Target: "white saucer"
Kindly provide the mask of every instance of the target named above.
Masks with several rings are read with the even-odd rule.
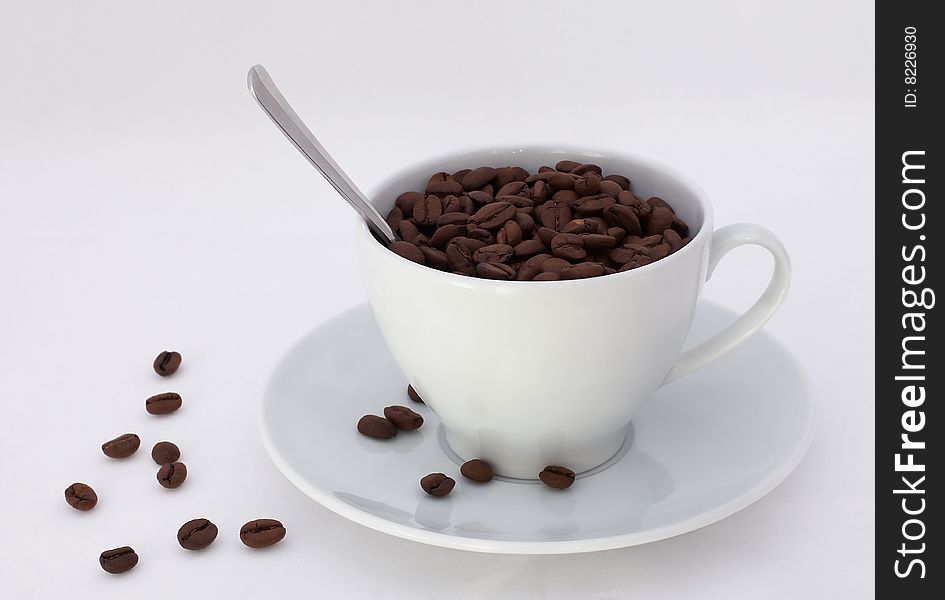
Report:
[[[406,381],[391,357],[366,304],[333,318],[308,334],[281,359],[267,387],[260,414],[260,430],[266,450],[280,471],[303,492],[338,514],[379,531],[425,543],[471,551],[532,554],[570,553],[603,550],[645,543],[685,533],[716,522],[750,505],[779,484],[803,458],[813,433],[813,405],[798,363],[771,335],[762,332],[718,361],[661,389],[636,415],[622,450],[606,464],[580,476],[569,490],[555,491],[539,483],[497,479],[483,485],[461,478],[456,458],[443,441],[436,416],[428,407],[411,402],[405,395]],[[423,414],[426,423],[417,432],[402,432],[391,440],[374,440],[357,433],[355,425],[364,413],[380,414],[390,404],[406,405]],[[698,308],[689,342],[699,342],[736,318],[731,311],[703,301]],[[458,481],[453,493],[441,499],[428,496],[419,488],[419,478],[437,470],[448,474]]]

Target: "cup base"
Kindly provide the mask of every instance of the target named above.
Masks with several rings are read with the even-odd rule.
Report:
[[[494,436],[468,436],[452,431],[441,425],[439,432],[441,445],[448,456],[460,465],[467,460],[482,459],[491,465],[495,474],[505,479],[531,483],[538,480],[538,473],[547,466],[556,465],[570,469],[579,475],[589,472],[602,470],[619,459],[629,448],[632,442],[632,423],[611,434],[587,440],[552,444],[537,442],[530,447],[521,443],[509,442]],[[489,437],[488,443],[481,442],[482,437]]]

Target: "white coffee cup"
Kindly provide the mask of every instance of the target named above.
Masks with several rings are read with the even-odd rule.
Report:
[[[635,195],[663,197],[690,227],[692,240],[680,250],[649,265],[621,273],[580,280],[539,282],[495,281],[442,272],[407,260],[380,245],[362,223],[358,235],[371,306],[391,353],[409,381],[442,422],[448,444],[463,460],[478,458],[488,461],[499,475],[533,479],[546,465],[563,465],[579,473],[605,462],[621,447],[634,412],[661,386],[702,366],[741,343],[766,322],[782,303],[790,283],[790,261],[780,241],[770,231],[753,224],[734,224],[713,231],[712,208],[704,192],[679,173],[645,159],[621,153],[538,147],[481,150],[445,156],[399,171],[368,195],[385,216],[401,192],[423,190],[431,173],[481,166],[519,165],[530,171],[568,159],[598,164],[606,173],[629,176]],[[774,256],[774,273],[760,299],[734,323],[696,348],[680,354],[703,285],[725,253],[746,243],[764,247]]]

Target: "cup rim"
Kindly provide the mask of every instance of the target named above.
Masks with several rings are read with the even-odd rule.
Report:
[[[684,173],[657,160],[637,154],[604,147],[593,149],[578,146],[529,144],[488,147],[472,147],[457,151],[431,156],[422,160],[415,161],[390,173],[370,188],[367,198],[373,205],[376,194],[394,180],[406,174],[430,168],[429,163],[457,158],[467,155],[480,155],[489,153],[504,156],[520,154],[559,154],[563,157],[572,156],[610,158],[640,164],[674,179],[691,191],[701,206],[703,213],[703,222],[697,234],[681,249],[657,261],[630,270],[597,277],[568,280],[535,281],[495,280],[457,274],[432,268],[409,260],[391,251],[376,240],[364,220],[359,219],[358,226],[361,242],[373,245],[411,268],[420,269],[429,275],[465,285],[476,285],[499,289],[541,285],[550,288],[598,283],[604,279],[615,281],[619,278],[640,277],[652,272],[663,262],[666,268],[674,261],[682,259],[682,255],[689,253],[711,233],[714,221],[713,207],[703,189]]]

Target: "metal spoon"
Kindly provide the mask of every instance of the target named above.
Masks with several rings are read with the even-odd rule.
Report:
[[[249,90],[262,108],[295,146],[316,168],[337,191],[365,220],[370,228],[381,241],[389,245],[395,241],[394,232],[382,216],[331,157],[292,108],[273,81],[264,67],[256,64],[249,70],[248,77]]]

